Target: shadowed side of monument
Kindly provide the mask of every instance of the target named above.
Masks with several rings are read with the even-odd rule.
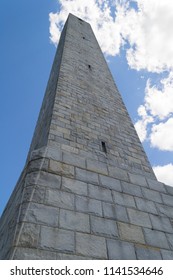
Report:
[[[37,124],[24,170],[5,209],[0,221],[0,253],[1,259],[173,259],[173,189],[157,181],[122,100],[90,25],[82,20],[70,14],[63,30],[58,48],[52,68],[48,84]]]

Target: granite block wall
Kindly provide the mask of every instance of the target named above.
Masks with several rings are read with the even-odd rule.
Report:
[[[18,183],[0,220],[0,259],[7,259],[168,259],[173,259],[173,189],[157,181],[146,155],[141,144],[95,37],[89,24],[70,14],[61,37],[39,118],[24,170]]]

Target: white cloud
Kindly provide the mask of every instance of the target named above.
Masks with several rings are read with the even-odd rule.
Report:
[[[151,144],[152,146],[164,151],[173,151],[173,118],[169,118],[165,123],[160,123],[157,125],[154,124],[152,128],[152,131],[150,136]]]
[[[104,1],[96,0],[83,0],[81,4],[81,0],[61,0],[57,2],[59,2],[61,6],[59,13],[50,13],[49,17],[50,23],[50,38],[53,43],[57,45],[58,43],[62,26],[66,20],[69,13],[71,13],[85,20],[91,24],[98,41],[102,49],[105,54],[114,56],[119,53],[121,46],[123,42],[120,32],[120,25],[116,23],[115,16],[112,17],[110,7],[113,7],[113,1],[109,0],[110,1],[102,0]]]
[[[130,67],[138,70],[143,69],[154,72],[161,72],[166,69],[171,69],[173,66],[173,35],[172,31],[173,21],[173,1],[171,0],[157,1],[159,0],[138,0],[134,1],[138,4],[138,11],[131,9],[124,5],[120,12],[122,20],[121,22],[122,26],[122,34],[125,39],[130,43],[130,47],[127,53],[127,57]]]
[[[168,185],[173,186],[173,164],[166,164],[168,165],[161,166],[157,166],[153,167],[153,169],[158,180],[162,182],[163,182]]]
[[[167,117],[172,113],[173,113],[173,72],[170,72],[169,76],[167,78],[163,79],[160,82],[161,86],[159,89],[156,85],[152,86],[151,85],[150,81],[148,80],[146,88],[145,103],[145,105],[147,109],[152,115],[158,117],[159,119],[163,119]]]

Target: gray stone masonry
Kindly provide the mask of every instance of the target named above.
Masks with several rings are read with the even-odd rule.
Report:
[[[173,259],[173,188],[157,181],[141,144],[95,37],[89,24],[70,14],[64,27],[56,54],[42,106],[24,169],[0,220],[0,259],[67,259],[71,260],[98,259]]]

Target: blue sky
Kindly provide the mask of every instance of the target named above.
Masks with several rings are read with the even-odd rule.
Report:
[[[165,6],[160,6],[157,0],[114,1],[84,0],[59,1],[55,0],[6,1],[2,0],[0,4],[0,16],[1,42],[0,46],[1,62],[0,66],[1,70],[1,100],[0,121],[1,137],[0,142],[1,146],[0,209],[1,213],[17,181],[24,166],[46,86],[59,37],[61,28],[69,12],[73,13],[90,22],[108,62],[113,76],[144,146],[146,152],[159,180],[173,186],[173,137],[170,132],[173,127],[173,75],[172,71],[173,65],[173,57],[171,48],[173,41],[172,29],[173,13],[172,1],[168,0],[163,1]],[[162,23],[160,19],[161,10],[165,12],[162,16]],[[167,44],[163,43],[167,40]]]

